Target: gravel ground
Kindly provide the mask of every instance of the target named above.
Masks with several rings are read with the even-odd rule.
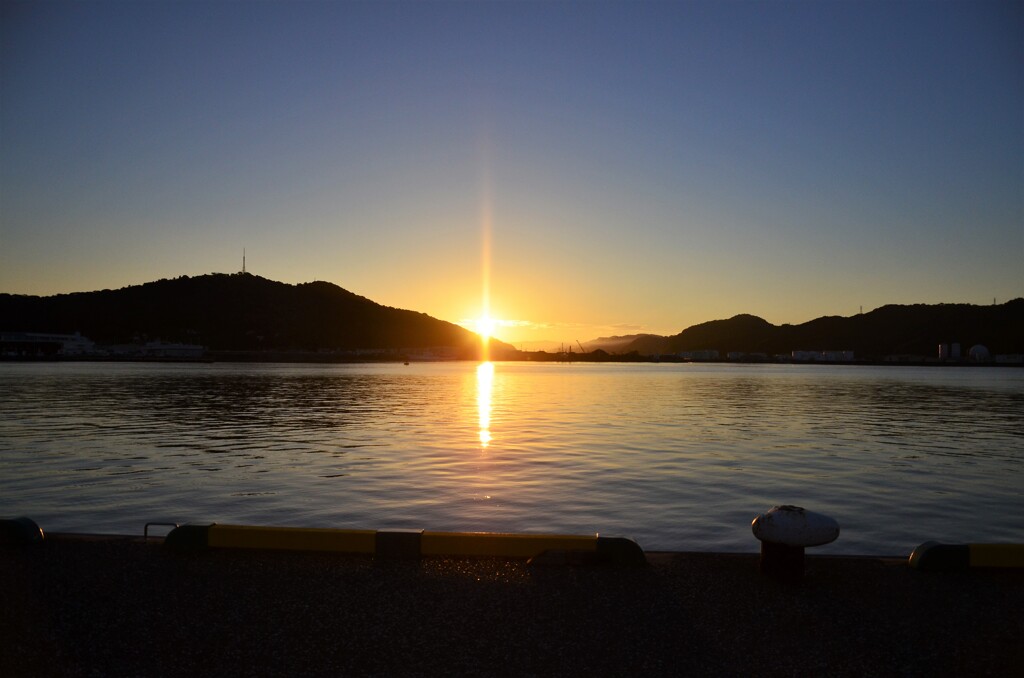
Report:
[[[806,579],[798,585],[780,583],[759,575],[756,555],[681,553],[648,554],[649,567],[579,566],[528,566],[525,562],[488,559],[426,559],[422,561],[385,561],[329,554],[243,551],[176,554],[133,538],[90,539],[57,537],[26,549],[0,549],[0,676],[513,675],[798,675],[903,676],[1024,675],[1024,572],[1017,570],[929,573],[911,570],[900,560],[808,556]]]

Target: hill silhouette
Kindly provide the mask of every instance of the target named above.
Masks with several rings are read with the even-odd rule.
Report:
[[[58,295],[46,297],[0,294],[0,330],[69,333],[77,331],[99,343],[110,344],[159,339],[164,341],[201,344],[214,351],[311,351],[326,350],[451,348],[461,357],[474,357],[480,346],[479,336],[457,325],[421,313],[384,306],[328,282],[314,282],[292,285],[245,273],[233,274],[211,274],[194,277],[183,276],[120,289]],[[511,346],[492,340],[493,348],[512,350]]]
[[[795,350],[823,351],[832,350],[853,350],[858,359],[880,359],[892,355],[936,356],[939,343],[960,343],[964,354],[975,344],[985,345],[992,353],[1024,353],[1024,298],[1018,298],[999,305],[942,304],[932,305],[887,305],[867,313],[849,317],[825,316],[797,325],[774,325],[756,316],[745,314],[698,324],[670,337],[640,336],[620,350],[649,354],[671,354],[685,351],[718,350],[724,355],[729,352],[788,354]]]
[[[480,346],[479,336],[457,325],[417,312],[384,306],[325,281],[289,285],[246,273],[195,276],[182,276],[119,289],[46,296],[0,294],[0,330],[65,333],[79,332],[102,345],[156,340],[200,344],[214,351],[336,351],[446,348],[455,357],[477,358]],[[852,317],[826,316],[797,325],[775,325],[749,313],[698,324],[672,336],[642,335],[604,338],[587,343],[621,355],[674,354],[687,351],[718,350],[723,357],[730,352],[761,353],[771,356],[799,351],[852,350],[858,359],[877,360],[892,355],[935,356],[939,343],[960,343],[964,356],[972,345],[983,344],[993,353],[1024,353],[1024,299],[1018,298],[1000,305],[980,306],[967,304],[889,305]],[[515,357],[515,348],[492,338],[491,347],[498,357]]]

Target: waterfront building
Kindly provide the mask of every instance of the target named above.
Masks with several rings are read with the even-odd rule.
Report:
[[[990,359],[990,353],[986,346],[978,344],[971,347],[969,351],[969,359],[973,362],[988,362]]]
[[[791,355],[792,361],[803,362],[852,362],[854,359],[854,352],[849,350],[839,350],[817,351],[794,350]]]
[[[54,356],[76,356],[89,355],[95,353],[95,343],[78,332],[71,334],[28,332],[2,332],[0,336],[0,354],[11,357]]]

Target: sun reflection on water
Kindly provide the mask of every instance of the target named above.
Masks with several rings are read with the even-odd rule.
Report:
[[[490,362],[483,362],[477,368],[477,400],[479,420],[479,440],[482,449],[487,449],[492,438],[490,431],[491,411],[491,404],[494,370],[494,365]]]

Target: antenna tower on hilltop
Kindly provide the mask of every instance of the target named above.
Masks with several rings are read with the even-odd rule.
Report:
[[[244,247],[243,250],[243,260],[242,273],[245,274],[246,272],[246,251]]]

